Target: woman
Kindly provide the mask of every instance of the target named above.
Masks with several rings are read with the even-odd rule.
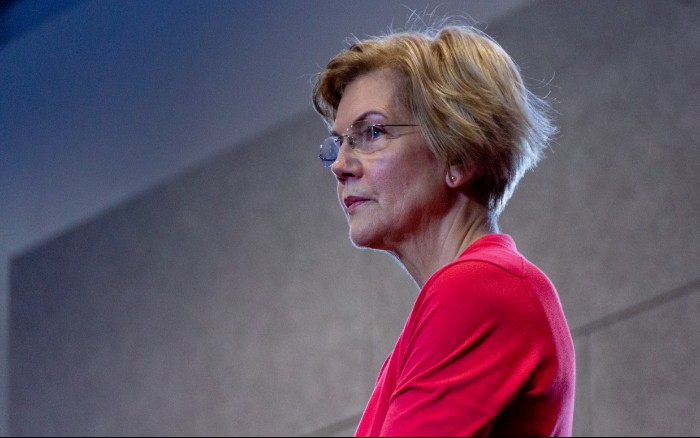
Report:
[[[524,171],[534,167],[554,130],[546,113],[547,105],[526,89],[515,64],[499,45],[484,34],[467,26],[447,26],[429,31],[397,33],[358,42],[332,59],[317,79],[313,93],[314,106],[331,128],[331,136],[321,144],[321,159],[337,178],[338,196],[349,223],[351,241],[357,246],[387,251],[398,259],[421,290],[397,343],[382,368],[357,430],[357,435],[571,435],[572,427],[575,367],[572,339],[555,288],[542,272],[518,253],[512,237],[499,233],[497,220]]]

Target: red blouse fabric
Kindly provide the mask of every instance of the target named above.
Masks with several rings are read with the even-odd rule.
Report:
[[[556,290],[545,274],[519,254],[512,237],[502,234],[491,234],[476,241],[456,260],[437,271],[423,287],[396,345],[381,369],[376,385],[356,432],[357,436],[479,436],[494,435],[564,436],[572,434],[575,374],[575,357],[572,339]]]

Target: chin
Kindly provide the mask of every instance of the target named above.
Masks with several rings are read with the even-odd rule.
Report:
[[[351,227],[350,229],[349,236],[350,240],[354,246],[358,248],[375,249],[382,249],[382,243],[381,234],[373,230],[358,230]]]

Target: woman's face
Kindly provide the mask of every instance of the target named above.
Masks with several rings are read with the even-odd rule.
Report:
[[[368,153],[353,149],[345,140],[331,168],[337,179],[338,196],[349,223],[351,240],[356,246],[399,252],[403,245],[413,242],[420,244],[421,239],[428,238],[437,218],[442,217],[448,207],[445,179],[447,168],[440,164],[428,147],[418,127],[386,128],[396,135],[380,136],[375,141],[382,142],[376,151]],[[333,128],[333,134],[343,135],[351,124],[363,120],[378,124],[416,124],[415,118],[398,103],[397,95],[399,82],[395,72],[388,70],[378,70],[358,77],[347,86],[340,102]]]

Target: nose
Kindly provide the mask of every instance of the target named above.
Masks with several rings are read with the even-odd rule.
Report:
[[[335,161],[331,166],[331,170],[335,175],[339,182],[343,182],[349,178],[359,176],[361,171],[361,166],[359,161],[353,150],[348,143],[348,139],[344,138],[338,153],[337,159]]]

